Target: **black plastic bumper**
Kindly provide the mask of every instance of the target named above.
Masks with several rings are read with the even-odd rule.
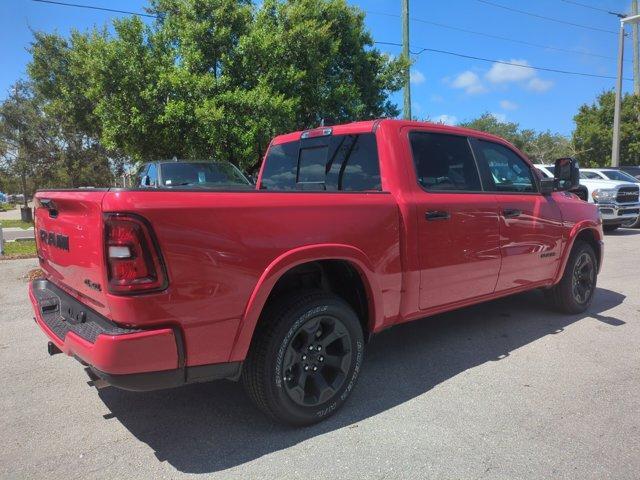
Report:
[[[124,335],[142,331],[141,329],[125,328],[118,325],[88,307],[46,279],[32,281],[32,291],[35,298],[41,319],[57,338],[64,342],[67,333],[71,332],[94,344],[99,335]],[[193,383],[197,383],[223,379],[237,380],[241,374],[242,362],[233,362],[194,366],[186,366],[185,344],[181,331],[178,327],[172,327],[176,341],[179,368],[161,371],[118,375],[106,373],[76,357],[78,361],[89,368],[91,380],[100,379],[112,386],[131,391],[144,391],[171,388]],[[50,341],[48,347],[50,355],[61,353],[59,348]]]
[[[240,377],[242,362],[230,362],[225,363],[197,366],[165,371],[135,374],[117,375],[107,374],[89,366],[93,374],[106,382],[111,386],[130,391],[150,391],[177,387],[193,383],[200,383],[225,379],[236,380]]]

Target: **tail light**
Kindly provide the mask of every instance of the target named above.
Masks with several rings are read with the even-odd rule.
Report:
[[[168,283],[166,273],[157,242],[149,225],[142,218],[129,214],[107,214],[105,218],[105,250],[108,274],[108,285],[110,293],[119,294],[130,294],[151,292],[165,289]]]

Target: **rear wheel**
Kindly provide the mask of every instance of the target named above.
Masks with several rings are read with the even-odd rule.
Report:
[[[351,307],[338,296],[321,291],[305,291],[285,298],[267,309],[262,317],[243,370],[243,383],[250,397],[261,410],[277,420],[296,425],[306,425],[318,422],[338,410],[346,400],[354,386],[362,364],[364,343],[362,328],[357,316]]]
[[[592,301],[595,292],[597,280],[597,259],[594,250],[587,242],[577,241],[574,245],[566,266],[562,279],[559,283],[547,291],[547,295],[554,307],[566,313],[582,313],[588,308]]]

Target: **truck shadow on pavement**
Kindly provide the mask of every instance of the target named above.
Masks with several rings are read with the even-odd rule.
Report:
[[[571,316],[559,314],[547,309],[541,292],[530,292],[395,327],[375,337],[368,346],[359,382],[346,405],[337,413],[322,423],[311,427],[296,429],[274,423],[253,407],[239,383],[223,381],[155,392],[135,393],[109,388],[99,391],[99,396],[112,413],[105,416],[105,421],[118,421],[138,439],[152,447],[159,461],[166,461],[179,471],[189,473],[208,473],[227,469],[292,446],[313,437],[345,427],[349,427],[428,392],[435,386],[475,366],[505,358],[512,352],[547,335],[561,333],[565,327],[591,316],[613,327],[623,325],[625,321],[602,314],[623,302],[624,295],[605,289],[599,289],[588,313]]]

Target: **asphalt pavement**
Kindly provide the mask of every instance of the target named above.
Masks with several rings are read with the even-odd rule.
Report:
[[[540,292],[532,292],[400,326],[378,335],[369,345],[361,378],[345,407],[325,422],[309,428],[295,429],[274,424],[254,408],[237,383],[220,382],[149,393],[132,393],[109,388],[98,391],[88,386],[81,364],[63,355],[48,357],[45,337],[32,320],[24,276],[36,264],[34,260],[0,261],[0,478],[180,478],[188,476],[247,479],[256,478],[336,479],[340,478],[535,479],[638,479],[640,473],[640,230],[621,230],[605,237],[605,262],[594,303],[587,314],[568,316],[549,311]]]

